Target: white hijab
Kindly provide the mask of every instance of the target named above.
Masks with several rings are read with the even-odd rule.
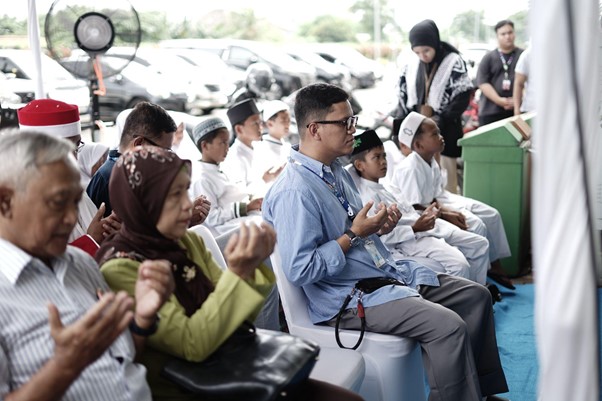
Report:
[[[96,143],[86,143],[78,154],[78,164],[80,169],[82,186],[86,188],[92,177],[92,167],[98,162],[100,158],[107,154],[109,147],[101,143]]]

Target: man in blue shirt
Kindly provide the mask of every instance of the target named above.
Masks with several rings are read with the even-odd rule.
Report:
[[[490,400],[500,399],[489,395],[508,391],[497,348],[491,298],[487,288],[464,279],[436,273],[412,262],[396,260],[382,243],[378,234],[386,234],[400,217],[395,205],[379,205],[380,211],[369,218],[367,213],[372,207],[372,201],[364,206],[350,176],[336,159],[352,152],[357,118],[353,114],[346,92],[333,85],[315,84],[301,89],[296,96],[295,111],[300,138],[299,150],[291,150],[290,162],[264,198],[263,217],[273,224],[280,239],[278,246],[285,275],[293,284],[302,287],[309,301],[309,312],[313,322],[334,325],[339,308],[358,280],[375,277],[392,277],[406,285],[388,285],[362,297],[365,310],[366,330],[403,336],[418,340],[423,350],[423,358],[431,389],[429,400],[481,401],[483,394]],[[357,300],[353,299],[342,316],[341,328],[360,329],[360,320],[357,316]]]

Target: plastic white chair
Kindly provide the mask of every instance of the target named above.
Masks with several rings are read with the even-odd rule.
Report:
[[[365,377],[359,392],[367,401],[425,401],[424,372],[420,348],[416,341],[396,336],[366,332],[363,341],[357,350],[363,355],[366,365]],[[289,330],[292,334],[315,341],[322,347],[337,347],[333,328],[325,325],[314,325],[309,318],[306,296],[301,289],[291,284],[284,274],[279,253],[276,249],[271,257],[273,269],[276,276],[281,299]],[[340,336],[342,343],[352,345],[356,343],[359,336],[359,331],[349,330],[340,330]]]
[[[211,253],[218,266],[224,270],[227,268],[227,265],[222,252],[215,238],[211,232],[208,228],[202,225],[197,225],[188,229],[201,237],[206,247]]]
[[[364,377],[365,371],[365,363],[361,354],[352,350],[346,350],[329,347],[322,347],[320,353],[319,358],[310,375],[311,378],[343,387],[352,391],[358,392]],[[208,228],[202,225],[197,225],[188,229],[200,236],[208,249],[219,266],[225,270],[227,266],[223,255],[222,250],[232,233],[236,231],[237,229],[222,235],[216,239]],[[222,246],[219,245],[218,241],[221,237]]]

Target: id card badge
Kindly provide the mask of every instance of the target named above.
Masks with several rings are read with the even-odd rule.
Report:
[[[502,82],[502,89],[506,91],[510,90],[511,88],[511,83],[510,79],[504,79]]]
[[[386,264],[386,260],[383,257],[378,250],[373,240],[368,240],[364,241],[364,243],[365,248],[369,253],[376,267],[379,268]]]

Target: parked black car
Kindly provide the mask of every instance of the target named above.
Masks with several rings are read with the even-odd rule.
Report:
[[[125,69],[114,75],[115,70],[123,65],[123,60],[109,55],[103,55],[100,60],[103,73],[108,76],[104,81],[106,88],[106,94],[99,97],[101,119],[108,121],[113,121],[121,111],[128,108],[132,108],[139,102],[148,101],[159,105],[168,110],[185,111],[188,97],[185,91],[179,88],[151,69],[135,61],[130,62]],[[62,61],[66,64],[71,64],[72,68],[83,73],[91,70],[89,58],[75,56]]]

